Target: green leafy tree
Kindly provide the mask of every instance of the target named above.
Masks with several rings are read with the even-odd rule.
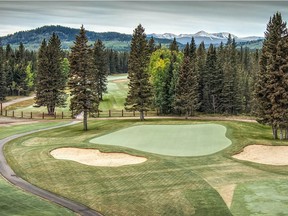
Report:
[[[78,115],[83,113],[83,130],[88,131],[88,123],[87,119],[88,117],[88,113],[94,114],[98,111],[99,102],[98,98],[99,98],[97,90],[98,90],[97,82],[95,80],[95,74],[93,68],[92,51],[88,45],[88,41],[84,27],[82,26],[79,33],[76,38],[74,45],[71,49],[70,59],[70,69],[68,85],[70,90],[70,94],[71,98],[70,102],[70,110],[72,111],[72,115]]]
[[[144,112],[148,110],[151,106],[152,102],[152,89],[151,85],[149,81],[149,75],[148,71],[149,57],[150,56],[147,44],[145,31],[141,24],[133,31],[133,36],[131,42],[131,49],[129,58],[128,63],[128,77],[129,81],[128,88],[128,94],[126,99],[125,106],[126,110],[133,111],[140,111],[140,120],[144,120]]]
[[[107,58],[105,50],[105,47],[101,40],[97,40],[94,45],[93,50],[93,61],[95,72],[95,76],[98,89],[97,91],[98,91],[99,100],[102,101],[103,99],[103,94],[107,92],[107,81],[108,71],[107,62]]]
[[[35,99],[36,103],[40,106],[47,106],[48,115],[54,115],[56,107],[65,107],[67,97],[65,91],[65,87],[66,79],[61,69],[61,63],[63,59],[61,47],[61,43],[57,35],[53,34],[49,40],[48,45],[44,39],[39,50],[38,59],[38,69],[36,85],[36,95]]]

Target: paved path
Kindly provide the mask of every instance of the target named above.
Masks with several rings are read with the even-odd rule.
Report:
[[[16,175],[9,165],[8,165],[3,153],[3,146],[8,142],[14,139],[30,134],[37,132],[53,129],[62,127],[78,123],[78,121],[74,121],[72,122],[64,125],[52,127],[49,128],[36,130],[29,132],[18,134],[0,140],[0,171],[1,175],[5,177],[8,181],[17,186],[31,193],[39,196],[43,198],[51,201],[67,208],[81,215],[86,216],[101,216],[101,214],[83,205],[67,199],[37,187],[24,180]]]

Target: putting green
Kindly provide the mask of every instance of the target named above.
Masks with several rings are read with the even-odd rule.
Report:
[[[103,136],[92,139],[90,142],[99,144],[121,146],[152,153],[171,156],[199,156],[212,154],[221,150],[229,146],[232,142],[225,136],[226,130],[225,126],[214,124],[196,124],[192,125],[147,125],[135,126],[117,131]]]

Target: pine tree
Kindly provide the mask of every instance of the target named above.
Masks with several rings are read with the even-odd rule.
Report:
[[[179,48],[177,44],[176,38],[175,37],[170,45],[169,49],[172,51],[174,51],[178,52],[179,50]]]
[[[178,81],[176,87],[174,106],[174,109],[180,113],[181,114],[185,114],[187,119],[189,114],[194,116],[194,112],[198,109],[199,105],[198,82],[197,74],[195,68],[191,63],[191,59],[189,57],[185,57],[180,70],[179,73]]]
[[[206,71],[206,51],[204,42],[201,42],[196,52],[196,69],[198,76],[198,88],[199,102],[201,102],[201,103],[198,110],[203,112],[204,111],[203,104],[203,99],[204,91],[203,93],[204,87],[204,83],[205,85],[204,79]]]
[[[189,43],[187,41],[187,43],[183,51],[184,55],[184,57],[189,57],[190,51]]]
[[[156,50],[155,41],[153,37],[152,36],[149,40],[148,44],[148,48],[150,55]]]
[[[36,88],[36,98],[35,96],[36,103],[40,106],[47,106],[48,115],[54,115],[56,107],[65,107],[66,103],[66,94],[65,92],[66,76],[63,74],[61,64],[63,59],[62,55],[61,44],[59,37],[54,33],[49,40],[48,45],[44,39],[39,51],[38,60],[38,68]]]
[[[88,45],[88,41],[84,27],[82,26],[79,33],[76,38],[74,45],[71,49],[70,59],[70,71],[68,85],[70,89],[70,94],[71,98],[70,102],[70,109],[74,115],[78,115],[83,112],[83,128],[85,131],[88,130],[88,122],[87,120],[89,111],[92,114],[98,111],[99,100],[98,99],[99,97],[97,91],[98,88],[93,71],[92,51]]]
[[[4,67],[4,51],[1,45],[0,48],[0,102],[4,101],[6,97],[6,79]]]
[[[278,130],[279,126],[278,122],[274,119],[272,106],[276,104],[273,104],[278,102],[274,100],[275,95],[275,91],[277,88],[277,81],[275,78],[275,74],[273,75],[274,72],[277,73],[278,68],[281,67],[276,60],[277,52],[277,48],[283,36],[287,34],[286,23],[282,21],[282,17],[280,13],[275,13],[268,23],[267,28],[265,34],[265,38],[263,43],[262,54],[260,57],[260,69],[257,75],[255,87],[255,97],[257,106],[256,108],[257,120],[259,123],[266,124],[272,126],[273,135],[274,139],[278,139]]]
[[[149,60],[149,52],[147,44],[146,37],[144,28],[140,24],[134,31],[133,36],[131,42],[131,49],[128,64],[128,77],[129,81],[128,88],[128,93],[125,104],[125,109],[131,111],[136,111],[136,110],[140,112],[140,120],[144,120],[144,111],[147,111],[151,105],[152,101],[152,90],[151,85],[149,82],[148,66]]]
[[[97,83],[99,100],[102,101],[103,99],[103,93],[106,93],[107,91],[107,81],[108,71],[107,62],[107,58],[105,50],[105,47],[101,40],[97,40],[94,45],[93,52],[93,62],[95,70],[95,75],[96,81]]]
[[[196,61],[196,48],[197,50],[194,37],[192,37],[189,49],[189,57],[190,57],[192,61]]]

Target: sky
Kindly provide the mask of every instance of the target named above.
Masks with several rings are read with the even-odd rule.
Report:
[[[253,36],[263,36],[270,17],[278,11],[281,12],[284,21],[288,21],[288,1],[200,1],[123,1],[74,1],[59,1],[55,0],[51,1],[16,1],[0,0],[0,36],[4,36],[19,31],[32,29],[46,25],[61,25],[74,28],[79,28],[83,24],[85,29],[98,32],[104,32],[113,31],[123,33],[131,34],[140,22],[145,29],[146,34],[157,33],[192,34],[202,30],[210,33],[223,32],[228,32],[237,35],[238,37]]]

